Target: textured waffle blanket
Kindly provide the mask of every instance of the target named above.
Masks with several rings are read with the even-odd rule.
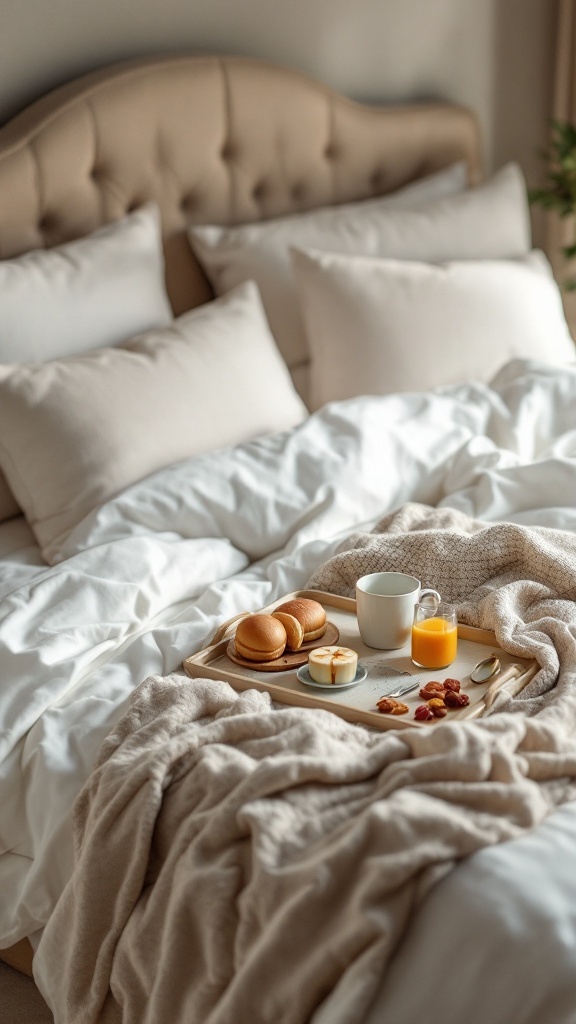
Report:
[[[349,724],[328,713],[295,708],[273,710],[267,695],[252,691],[239,695],[224,682],[152,677],[135,692],[131,708],[102,746],[97,764],[75,807],[75,871],[46,929],[37,956],[44,977],[51,971],[56,1024],[192,1024],[346,1024],[361,1022],[413,909],[432,885],[460,859],[485,846],[520,835],[538,823],[554,806],[575,796],[576,768],[575,714],[576,540],[559,532],[503,526],[485,528],[454,514],[409,506],[383,522],[374,534],[354,536],[350,545],[314,577],[313,584],[350,594],[355,577],[373,568],[409,569],[452,599],[467,622],[496,629],[507,650],[538,657],[542,668],[524,701],[531,715],[501,713],[483,721],[443,723],[429,729],[377,734]]]

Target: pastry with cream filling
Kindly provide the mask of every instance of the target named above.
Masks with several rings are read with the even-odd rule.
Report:
[[[328,685],[341,684],[352,682],[356,677],[358,657],[357,652],[348,648],[336,646],[326,646],[317,648],[309,653],[308,666],[310,677],[315,682]]]

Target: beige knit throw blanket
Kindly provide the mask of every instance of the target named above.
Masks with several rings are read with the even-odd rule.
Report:
[[[238,695],[226,683],[175,676],[148,679],[135,693],[131,708],[106,741],[75,809],[76,862],[73,875],[48,925],[37,955],[37,968],[55,1010],[56,1024],[286,1024],[360,1024],[415,905],[459,859],[487,845],[522,835],[558,804],[576,795],[576,641],[576,539],[558,532],[502,525],[484,528],[456,514],[408,506],[369,535],[361,535],[313,578],[313,584],[350,594],[356,577],[371,568],[407,569],[457,603],[466,621],[495,628],[507,649],[537,656],[543,666],[525,706],[534,714],[497,714],[483,721],[442,723],[428,729],[378,733],[350,725],[326,712],[292,708],[273,710],[267,695],[252,690]]]

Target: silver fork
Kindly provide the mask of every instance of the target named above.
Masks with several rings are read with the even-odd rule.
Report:
[[[402,685],[397,686],[390,691],[385,692],[383,695],[385,697],[398,698],[416,689],[421,685],[421,680]]]

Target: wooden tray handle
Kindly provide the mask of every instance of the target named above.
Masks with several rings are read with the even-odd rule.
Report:
[[[485,692],[484,696],[467,716],[465,720],[469,721],[481,715],[492,706],[501,687],[511,680],[522,677],[526,674],[525,668],[517,663],[513,663],[508,666],[498,677]],[[511,689],[511,695],[515,695],[513,686]],[[519,689],[523,688],[523,684]]]
[[[489,709],[493,704],[499,691],[504,684],[513,679],[520,677],[525,671],[521,665],[514,663],[510,665],[502,673],[489,687],[484,696],[484,703],[485,709]]]
[[[228,630],[231,626],[252,613],[248,611],[245,611],[238,614],[220,625],[209,642],[209,647],[215,646],[223,640]]]

